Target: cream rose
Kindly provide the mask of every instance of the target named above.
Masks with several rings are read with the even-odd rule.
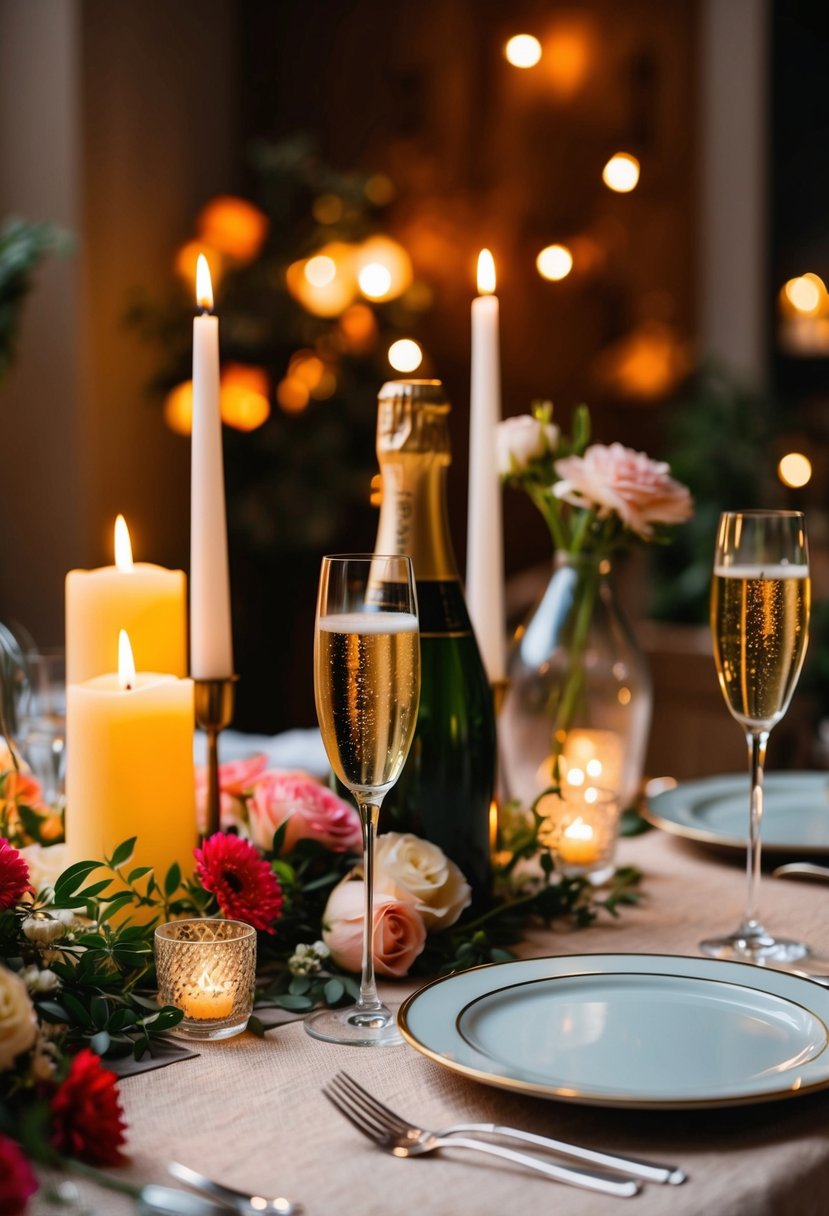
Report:
[[[405,976],[414,961],[423,950],[426,939],[426,930],[422,919],[413,904],[397,900],[386,894],[375,894],[373,909],[374,941],[374,962],[378,974],[400,977]],[[364,902],[365,898],[364,882],[360,880],[345,880],[332,890],[323,917],[323,939],[337,965],[348,971],[359,972],[361,968]]]
[[[505,419],[496,427],[496,445],[498,470],[504,476],[525,471],[529,464],[556,450],[559,437],[559,429],[555,424],[544,422],[530,415],[522,415]]]
[[[65,844],[61,843],[45,846],[36,843],[21,847],[19,851],[28,864],[32,886],[38,893],[48,887],[53,888],[58,878],[68,864]]]
[[[671,478],[667,463],[654,461],[644,454],[614,442],[611,446],[595,445],[587,448],[583,456],[569,456],[555,462],[555,469],[561,479],[552,489],[556,497],[578,508],[598,507],[601,518],[615,512],[629,529],[646,540],[653,537],[653,523],[680,523],[692,516],[693,502],[688,488]]]
[[[12,1065],[17,1056],[31,1048],[35,1043],[37,1032],[37,1022],[35,1012],[24,982],[19,976],[0,964],[0,1071],[4,1071]]]
[[[471,901],[471,890],[458,866],[446,857],[439,847],[414,835],[391,832],[377,837],[375,854],[376,872],[375,890],[411,904],[417,909],[427,929],[441,929],[452,925]]]

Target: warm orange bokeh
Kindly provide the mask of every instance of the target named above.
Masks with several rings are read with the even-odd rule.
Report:
[[[264,369],[253,365],[232,363],[227,365],[222,372],[220,387],[220,405],[222,421],[227,425],[244,432],[252,431],[263,425],[270,415],[269,388],[269,379]]]
[[[267,234],[269,223],[267,218],[261,210],[246,200],[235,196],[218,196],[209,202],[198,215],[197,230],[201,238],[223,254],[239,262],[248,263],[259,254]]]
[[[164,403],[164,416],[167,426],[174,432],[188,437],[192,431],[193,401],[193,388],[192,381],[188,380],[176,386],[168,393]]]

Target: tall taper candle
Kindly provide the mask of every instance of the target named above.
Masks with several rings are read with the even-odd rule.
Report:
[[[233,663],[220,404],[218,318],[209,312],[213,307],[213,296],[208,265],[204,255],[199,255],[197,266],[197,302],[203,313],[193,319],[193,409],[191,487],[190,651],[190,669],[193,677],[199,679],[227,678],[233,674]]]
[[[495,270],[493,258],[489,250],[481,250],[478,261],[478,295],[472,303],[469,475],[466,598],[484,664],[491,682],[502,680],[505,674],[506,656],[504,593],[503,533],[500,484],[496,455],[496,428],[501,416],[499,337],[499,302],[495,293]]]

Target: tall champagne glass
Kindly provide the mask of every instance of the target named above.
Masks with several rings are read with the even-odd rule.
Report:
[[[726,512],[720,517],[711,594],[711,622],[715,660],[721,688],[731,714],[747,733],[750,776],[750,795],[747,858],[747,901],[744,919],[733,933],[701,942],[701,950],[708,955],[757,962],[791,962],[808,954],[808,947],[801,942],[772,937],[758,918],[757,900],[760,871],[764,760],[770,730],[785,714],[798,679],[807,646],[810,606],[809,560],[804,515],[793,511]]]
[[[411,559],[403,556],[351,555],[323,557],[317,604],[314,659],[316,708],[325,749],[335,774],[354,794],[362,824],[365,899],[360,994],[355,1006],[317,1012],[305,1020],[305,1028],[312,1036],[332,1042],[370,1046],[402,1043],[392,1012],[379,1000],[375,981],[373,951],[373,912],[374,846],[381,802],[398,777],[408,754],[417,719],[420,682],[420,656],[416,594]]]

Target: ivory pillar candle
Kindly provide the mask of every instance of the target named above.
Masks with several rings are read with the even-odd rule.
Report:
[[[496,429],[501,416],[499,333],[499,302],[495,293],[495,271],[493,259],[488,250],[482,250],[478,264],[478,296],[473,300],[471,312],[472,340],[471,347],[470,426],[466,599],[485,667],[491,682],[504,679],[506,665],[503,549],[501,493],[496,454]]]
[[[233,675],[233,663],[221,423],[218,318],[208,312],[213,308],[213,296],[208,265],[204,255],[199,255],[197,270],[197,302],[204,312],[193,320],[193,408],[191,472],[190,661],[191,674],[198,679],[222,679]]]
[[[182,676],[187,672],[186,602],[186,580],[183,572],[147,563],[134,563],[126,524],[120,515],[116,524],[115,565],[88,570],[71,570],[65,579],[66,643],[66,678],[68,684],[82,682],[116,670],[119,629],[127,629],[141,668]]]
[[[197,840],[193,750],[194,718],[192,681],[161,673],[135,673],[122,668],[119,674],[109,674],[67,686],[67,734],[66,829],[68,862],[105,857],[123,840],[138,836],[130,866],[152,866],[161,884],[169,866],[178,861],[184,873],[193,872],[193,850]]]

